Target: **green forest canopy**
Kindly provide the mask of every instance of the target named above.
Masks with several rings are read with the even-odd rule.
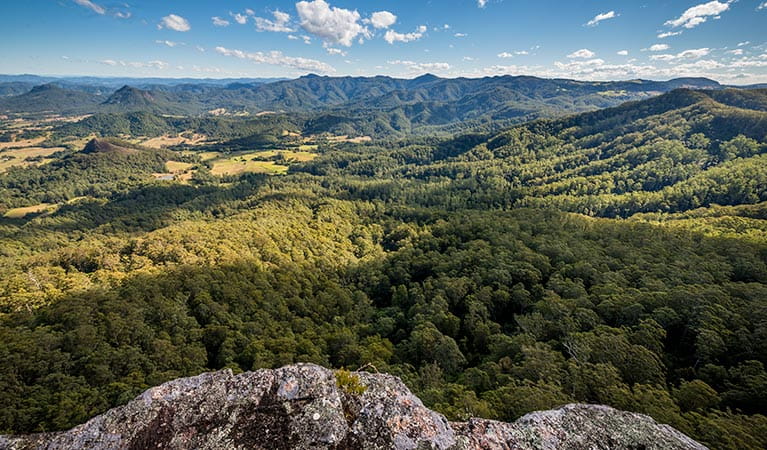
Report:
[[[369,145],[325,145],[318,159],[292,167],[287,176],[246,175],[236,179],[213,179],[194,185],[140,181],[119,186],[97,180],[98,191],[49,215],[0,222],[0,258],[7,269],[0,279],[0,404],[0,430],[7,432],[49,431],[73,426],[166,380],[216,369],[249,370],[303,361],[353,369],[368,363],[401,377],[427,404],[456,420],[476,415],[510,421],[526,413],[575,401],[599,403],[646,413],[715,448],[764,448],[767,443],[767,243],[760,233],[765,207],[765,129],[760,90],[734,98],[692,91],[677,91],[667,96],[561,120],[532,122],[491,135],[469,135],[447,140],[416,139]],[[0,178],[1,188],[40,196],[60,166],[19,169]],[[153,162],[151,151],[137,161],[120,156],[98,164],[115,179]],[[77,183],[94,172],[69,172],[67,183]]]

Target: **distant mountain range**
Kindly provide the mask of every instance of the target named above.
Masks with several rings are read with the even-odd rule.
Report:
[[[333,122],[339,131],[374,134],[405,133],[451,127],[459,122],[464,129],[491,123],[507,125],[541,117],[552,117],[610,107],[632,100],[640,100],[680,88],[720,90],[727,87],[707,78],[682,78],[665,81],[636,80],[609,82],[590,82],[561,79],[545,79],[527,76],[508,76],[446,79],[427,74],[414,79],[400,79],[382,76],[372,77],[329,77],[309,75],[293,80],[272,81],[263,79],[223,80],[177,80],[135,79],[115,90],[108,83],[121,79],[77,78],[51,81],[43,77],[25,76],[0,76],[0,106],[0,113],[21,115],[149,112],[154,114],[194,116],[273,112],[316,114],[318,122]],[[50,81],[21,93],[28,82]]]

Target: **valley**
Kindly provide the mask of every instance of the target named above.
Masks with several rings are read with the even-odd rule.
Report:
[[[137,109],[77,106],[66,120],[15,109],[16,120],[2,120],[0,216],[0,403],[11,406],[0,413],[0,430],[16,433],[66,429],[129,400],[147,388],[172,379],[227,368],[237,372],[308,362],[336,368],[373,367],[400,377],[428,406],[454,420],[480,417],[511,421],[531,411],[554,408],[569,402],[597,403],[646,414],[714,448],[760,448],[767,444],[767,370],[767,91],[760,89],[675,89],[631,90],[631,86],[584,86],[586,98],[611,99],[558,109],[484,121],[482,108],[437,120],[409,113],[380,115],[396,97],[404,104],[418,84],[418,109],[438,97],[443,80],[426,78],[407,81],[366,80],[360,84],[411,84],[411,91],[390,91],[375,100],[363,89],[368,115],[337,115],[355,98],[348,93],[321,106],[296,107],[259,100],[273,115],[173,114],[171,97],[118,88],[120,103],[138,95]],[[260,97],[295,84],[316,93],[353,81],[306,77],[250,89]],[[27,93],[55,108],[60,92],[48,88]],[[549,82],[537,82],[531,92],[545,98]],[[525,109],[526,100],[512,100],[508,108]],[[467,82],[492,86],[508,79]],[[412,124],[396,130],[397,116]]]

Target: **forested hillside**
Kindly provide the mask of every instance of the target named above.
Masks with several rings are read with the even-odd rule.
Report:
[[[210,174],[187,182],[149,180],[160,160],[199,161],[207,149],[151,150],[116,141],[93,145],[38,167],[15,168],[0,176],[3,199],[45,201],[44,194],[70,188],[62,198],[82,197],[51,212],[0,221],[0,358],[0,432],[47,431],[71,427],[166,380],[226,367],[239,371],[306,361],[333,367],[359,368],[364,365],[399,376],[430,406],[457,420],[472,416],[512,420],[528,412],[575,401],[597,403],[645,413],[714,448],[765,448],[767,431],[767,229],[764,225],[767,194],[767,91],[699,91],[680,89],[659,97],[559,119],[538,120],[495,132],[488,131],[449,138],[421,137],[366,143],[326,140],[316,145],[316,158],[292,163],[286,175],[247,174],[219,177]],[[261,122],[252,121],[253,134],[225,131],[233,119],[175,119],[136,115],[162,131],[221,127],[219,144],[265,132]],[[65,126],[71,135],[87,122],[131,136],[135,121],[95,115],[87,121]],[[272,132],[293,123],[277,115]]]
[[[541,120],[518,126],[493,135],[468,135],[435,143],[414,141],[387,148],[373,146],[334,153],[305,166],[302,170],[318,175],[345,175],[346,188],[365,198],[382,198],[444,208],[529,206],[546,207],[603,217],[625,217],[644,212],[678,212],[713,204],[732,205],[767,201],[767,161],[763,155],[767,150],[767,113],[764,108],[767,91],[700,91],[678,90],[649,100],[558,120]]]

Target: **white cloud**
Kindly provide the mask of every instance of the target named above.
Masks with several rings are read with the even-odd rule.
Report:
[[[217,16],[215,16],[211,18],[213,26],[224,27],[229,26],[230,22]]]
[[[587,58],[591,58],[595,56],[595,53],[588,49],[584,48],[576,51],[566,56],[569,58],[573,59],[580,58],[584,59]]]
[[[325,48],[328,54],[333,55],[347,56],[347,52],[343,51],[343,50],[331,47],[327,47]]]
[[[626,50],[621,50],[617,52],[617,55],[624,56],[628,56],[629,52]]]
[[[156,40],[155,42],[159,44],[162,44],[172,48],[177,46],[180,45],[178,42],[176,42],[168,40]]]
[[[307,58],[286,56],[279,51],[273,51],[265,53],[261,52],[254,52],[252,53],[234,49],[229,49],[222,47],[216,47],[215,51],[221,55],[233,57],[245,60],[249,60],[261,64],[266,64],[287,67],[302,71],[313,71],[325,73],[336,72],[333,67],[323,62]]]
[[[649,51],[654,52],[669,50],[670,46],[666,44],[655,44],[649,47]]]
[[[730,8],[730,5],[733,0],[728,0],[724,2],[714,0],[706,3],[699,4],[688,9],[679,17],[675,19],[667,21],[665,24],[676,28],[676,27],[693,28],[705,22],[711,16],[717,16],[726,11]]]
[[[750,41],[745,41],[743,42],[739,42],[737,45],[737,47],[740,47],[750,44]]]
[[[166,28],[172,30],[180,32],[184,32],[189,31],[191,27],[188,21],[184,18],[175,14],[170,14],[170,15],[163,17],[161,21],[158,25],[158,29]]]
[[[371,37],[368,29],[359,23],[360,15],[357,11],[353,11],[336,7],[331,8],[329,4],[323,0],[304,1],[296,2],[296,7],[302,28],[308,32],[318,36],[328,43],[342,45],[348,47],[352,45],[354,39],[361,35],[363,37]]]
[[[727,52],[727,53],[738,56],[743,55],[744,51],[741,49],[735,49]]]
[[[414,41],[420,39],[423,35],[427,28],[421,24],[415,32],[407,33],[399,33],[392,30],[387,31],[384,36],[384,40],[390,44],[392,44],[395,42],[402,42],[404,43]]]
[[[678,54],[676,58],[680,58],[695,59],[700,58],[709,54],[711,50],[708,48],[702,48],[696,49],[686,50]]]
[[[104,15],[106,12],[105,8],[95,3],[90,0],[72,0],[77,4],[81,6],[85,7],[100,15]]]
[[[657,38],[662,39],[682,34],[682,31],[677,31],[675,32],[673,31],[670,31],[666,32],[658,33]]]
[[[157,60],[146,62],[128,62],[120,60],[104,59],[106,60],[97,61],[101,64],[107,65],[115,67],[118,66],[122,67],[141,68],[152,68],[160,70],[167,69],[170,65],[166,62]]]
[[[395,60],[387,62],[392,65],[401,65],[407,67],[411,73],[440,72],[444,72],[450,70],[452,66],[448,63],[444,62],[434,62],[422,63],[406,60]]]
[[[614,18],[618,16],[619,15],[615,13],[616,12],[611,10],[611,11],[604,13],[599,14],[597,15],[588,22],[587,22],[586,26],[588,26],[592,27],[597,25],[602,21]]]
[[[711,52],[709,48],[701,48],[699,49],[694,49],[686,50],[674,55],[672,54],[666,54],[654,55],[650,56],[650,59],[658,61],[674,61],[682,59],[697,59],[707,55]]]
[[[502,52],[497,55],[500,58],[511,58],[515,56],[516,55],[529,55],[529,52],[525,50],[519,50],[517,51],[512,52],[514,53],[506,52]]]
[[[397,20],[397,16],[387,11],[379,11],[373,13],[369,21],[375,28],[379,29],[383,28],[387,28],[394,24]]]
[[[488,0],[477,0],[477,4],[479,8],[484,8],[486,5]]]
[[[765,1],[758,5],[757,10],[761,10],[767,8],[767,1]]]
[[[469,35],[465,33],[456,33],[455,32],[454,37],[459,38],[467,37]]]
[[[128,19],[132,17],[132,13],[130,12],[121,12],[119,11],[114,13],[114,17],[121,19]]]
[[[247,23],[248,15],[239,13],[231,13],[230,11],[230,15],[238,24],[243,25]]]
[[[260,31],[283,32],[293,32],[295,30],[288,26],[290,19],[290,14],[277,10],[272,13],[275,20],[271,20],[259,17],[254,18],[257,30]]]
[[[303,40],[303,41],[306,45],[311,44],[311,37],[304,35],[299,36],[293,35],[288,35],[288,39],[293,40]]]

